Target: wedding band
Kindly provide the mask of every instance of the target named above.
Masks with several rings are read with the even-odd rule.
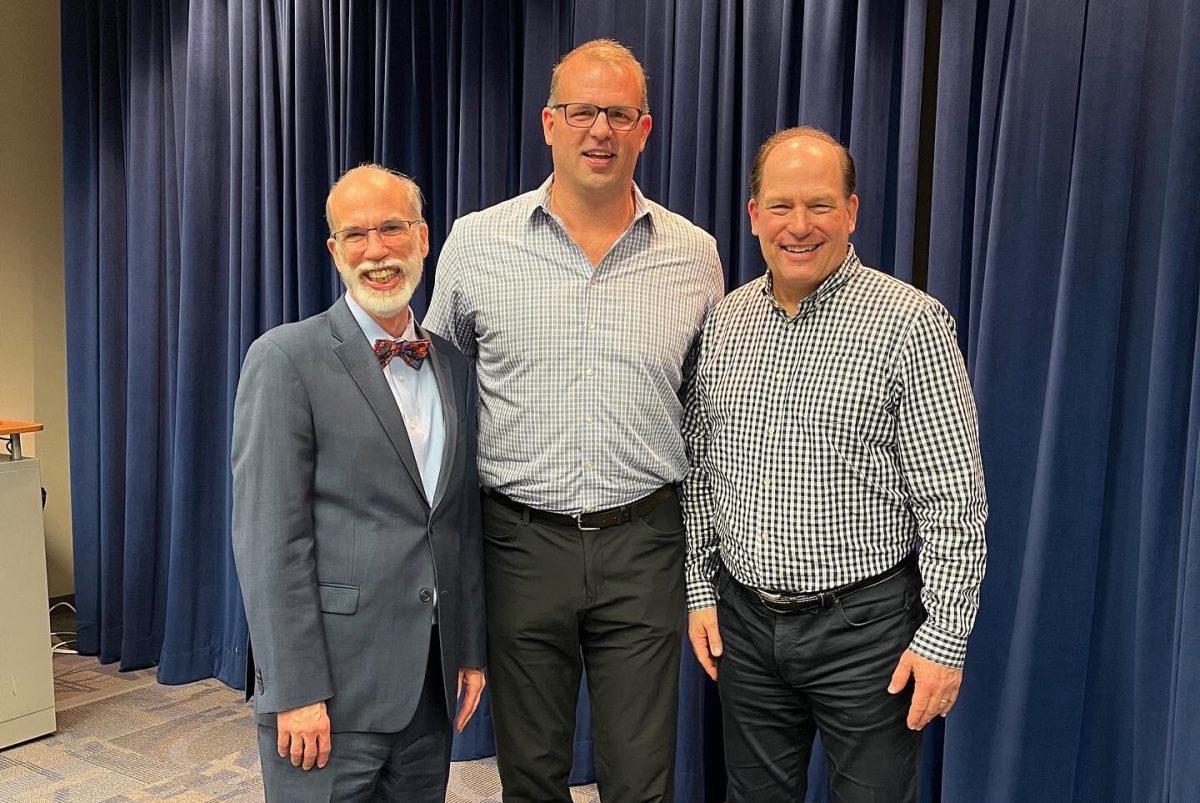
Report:
[[[947,698],[944,698],[939,701],[942,703],[947,703],[951,701]]]

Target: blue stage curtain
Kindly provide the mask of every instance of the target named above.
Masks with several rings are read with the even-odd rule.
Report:
[[[958,708],[946,726],[941,793],[949,800],[1196,800],[1200,784],[1200,498],[1196,473],[1200,440],[1200,195],[1196,192],[1200,166],[1200,10],[1195,3],[1054,3],[1031,0],[994,0],[990,3],[943,4],[928,287],[955,312],[972,369],[991,507],[988,572]]]
[[[1200,703],[1200,511],[1200,360],[1198,356],[1200,118],[1194,89],[1200,85],[1200,11],[1175,0],[1111,7],[1026,0],[888,2],[527,0],[249,2],[62,0],[64,202],[68,324],[73,346],[69,395],[80,648],[130,669],[158,664],[160,681],[174,684],[211,676],[241,686],[245,627],[229,546],[229,418],[242,354],[262,330],[321,311],[341,290],[324,248],[323,197],[341,169],[375,160],[412,174],[425,192],[433,247],[420,311],[433,284],[437,250],[454,218],[538,185],[551,169],[538,118],[557,55],[596,35],[626,41],[646,65],[654,128],[637,174],[645,193],[715,234],[731,289],[764,270],[745,218],[746,176],[757,145],[776,128],[808,122],[849,142],[859,167],[860,216],[854,240],[866,263],[925,287],[952,309],[976,388],[992,510],[989,571],[958,710],[928,733],[921,796],[957,800],[1186,798],[1200,786]],[[717,696],[684,647],[676,789],[681,801],[722,798]],[[457,759],[494,751],[486,705],[454,746]],[[586,700],[580,699],[574,782],[594,777]],[[809,800],[827,800],[825,762],[815,752]]]

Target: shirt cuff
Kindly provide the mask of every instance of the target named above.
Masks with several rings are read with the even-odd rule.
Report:
[[[962,668],[964,663],[967,643],[967,637],[948,633],[927,621],[915,633],[909,647],[916,654],[941,665],[957,669]]]
[[[687,592],[687,604],[689,613],[698,609],[715,607],[717,600],[717,596],[713,584],[706,580],[693,580],[688,583]]]

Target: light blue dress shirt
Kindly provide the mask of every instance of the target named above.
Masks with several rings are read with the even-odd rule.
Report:
[[[432,504],[438,484],[445,443],[445,427],[439,390],[434,372],[428,359],[417,371],[397,356],[383,372],[403,418],[420,474],[427,499]],[[418,340],[413,314],[400,338],[393,338],[358,304],[350,293],[346,293],[345,298],[351,312],[371,345],[378,339]]]

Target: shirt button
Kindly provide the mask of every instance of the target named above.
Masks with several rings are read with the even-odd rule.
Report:
[[[760,535],[760,539],[764,541],[768,539],[768,535],[767,532],[763,531]]]
[[[595,468],[594,467],[594,461],[590,460],[586,461],[585,466],[589,469]]]
[[[589,367],[586,371],[586,377],[590,377],[594,376],[594,369]]]
[[[590,331],[594,331],[596,327],[595,323],[588,323],[586,328]]]
[[[421,588],[418,595],[421,602],[426,603],[430,602],[433,598],[433,594],[431,588]]]
[[[775,377],[776,381],[782,381],[785,375],[781,372],[776,372]]]
[[[592,415],[588,415],[587,417],[586,415],[586,423],[590,424],[594,422],[594,418]]]
[[[769,488],[771,485],[771,481],[768,477],[762,481],[764,486]]]
[[[769,426],[767,430],[767,434],[770,435],[774,435],[777,429],[773,426]]]

